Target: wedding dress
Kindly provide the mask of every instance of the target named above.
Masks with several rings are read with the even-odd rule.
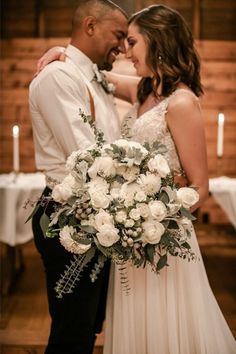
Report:
[[[128,296],[122,288],[119,271],[116,265],[112,267],[110,279],[105,329],[105,335],[104,354],[231,354],[236,353],[236,343],[216,301],[209,284],[194,230],[192,226],[190,243],[195,254],[199,255],[200,260],[189,262],[178,257],[169,257],[168,266],[161,270],[159,276],[151,271],[150,267],[142,268],[127,267],[130,290]],[[123,126],[123,135],[141,143],[159,140],[165,144],[168,150],[166,157],[171,168],[175,170],[180,170],[180,164],[174,143],[166,124],[165,115],[167,111],[169,102],[173,95],[181,95],[183,89],[178,89],[170,96],[148,111],[143,114],[136,120],[138,105],[135,105],[125,119]]]

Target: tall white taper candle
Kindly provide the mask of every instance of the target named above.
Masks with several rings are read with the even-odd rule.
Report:
[[[218,125],[217,142],[217,157],[222,157],[223,155],[224,136],[224,122],[225,118],[223,113],[219,113],[218,118]]]
[[[18,125],[14,125],[12,130],[13,140],[13,171],[15,172],[19,172],[19,159],[20,161],[19,152],[19,127]]]

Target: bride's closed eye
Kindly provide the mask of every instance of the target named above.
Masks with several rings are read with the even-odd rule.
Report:
[[[136,43],[136,40],[129,38],[128,37],[127,41],[129,48],[133,47]]]

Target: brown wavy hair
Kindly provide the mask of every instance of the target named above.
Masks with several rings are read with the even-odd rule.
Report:
[[[161,80],[157,70],[159,68],[163,74],[162,81],[163,86],[162,91],[162,96],[169,96],[176,88],[181,81],[188,86],[197,96],[204,94],[200,80],[200,63],[197,52],[194,47],[193,37],[183,17],[178,12],[163,5],[152,5],[132,15],[129,20],[129,24],[134,24],[139,28],[139,32],[143,35],[147,44],[148,52],[146,60],[148,65],[154,74],[154,78],[144,78],[140,81],[138,89],[138,99],[142,104],[152,91],[157,96],[157,89]]]

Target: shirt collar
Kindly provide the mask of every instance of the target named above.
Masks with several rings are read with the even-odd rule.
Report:
[[[73,62],[85,75],[89,80],[90,81],[92,81],[94,78],[93,61],[92,63],[91,59],[80,50],[74,46],[70,44],[66,47],[65,53]]]

